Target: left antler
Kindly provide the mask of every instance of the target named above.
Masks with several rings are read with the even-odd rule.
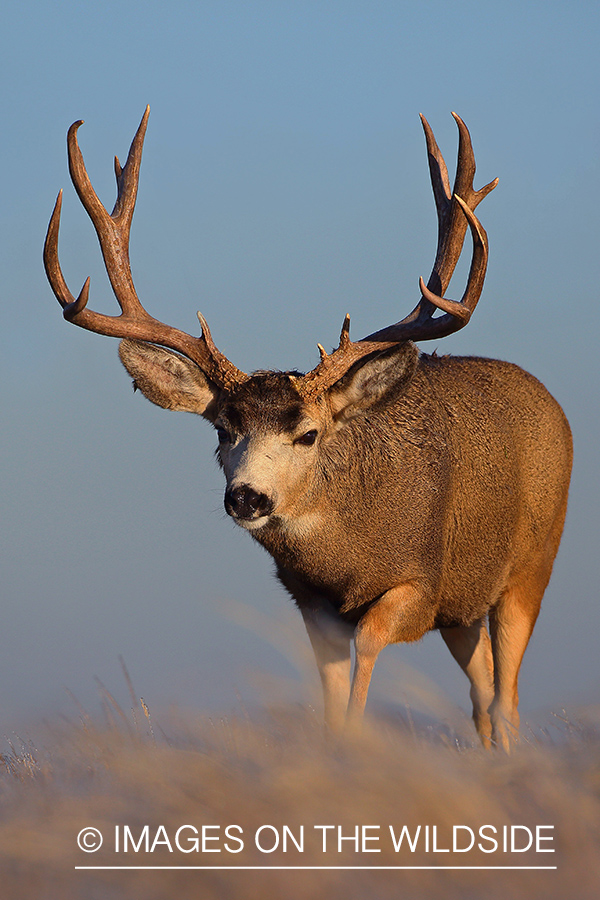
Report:
[[[426,138],[431,179],[438,217],[438,244],[435,262],[427,285],[420,279],[421,298],[411,313],[399,322],[378,331],[357,342],[352,342],[349,337],[349,316],[344,320],[338,348],[329,356],[319,344],[321,360],[317,367],[297,381],[298,390],[306,398],[319,395],[343,376],[354,365],[367,355],[383,351],[408,340],[420,341],[441,338],[458,330],[466,325],[481,295],[487,266],[488,248],[487,235],[473,211],[485,196],[497,186],[497,178],[478,191],[472,188],[476,165],[469,132],[461,118],[453,113],[459,129],[459,144],[457,168],[453,192],[450,189],[447,168],[432,131],[426,119],[421,116]],[[467,224],[470,228],[473,240],[473,255],[467,285],[460,303],[443,297],[462,251]],[[441,309],[445,315],[432,319],[435,309]]]

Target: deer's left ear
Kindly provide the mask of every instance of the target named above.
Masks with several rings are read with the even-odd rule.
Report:
[[[394,397],[404,390],[413,377],[418,358],[418,348],[411,342],[406,342],[388,351],[360,362],[328,390],[334,420],[340,422],[362,414],[374,406]]]

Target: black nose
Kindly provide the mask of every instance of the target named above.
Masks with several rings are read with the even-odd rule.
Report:
[[[226,512],[231,516],[239,519],[250,520],[260,518],[271,514],[273,507],[273,502],[266,494],[258,492],[248,485],[243,484],[233,488],[228,488],[226,492],[224,501]]]

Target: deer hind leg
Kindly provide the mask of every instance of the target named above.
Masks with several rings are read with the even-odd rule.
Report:
[[[473,707],[473,718],[478,735],[486,749],[491,746],[492,724],[490,716],[490,708],[494,699],[494,682],[492,649],[485,616],[470,626],[461,626],[449,628],[440,628],[440,633],[453,656],[467,676],[471,684],[470,695]]]
[[[325,727],[335,733],[340,732],[344,726],[350,691],[351,651],[351,640],[354,629],[337,618],[334,611],[324,600],[322,604],[314,603],[310,606],[301,607],[301,612],[314,654],[322,684],[324,704],[324,713]]]
[[[357,625],[354,638],[355,650],[355,665],[348,709],[347,723],[351,728],[361,720],[364,711],[373,668],[380,651],[390,643],[409,642],[421,639],[425,633],[433,628],[434,620],[433,611],[420,590],[411,585],[404,585],[392,589],[384,594],[370,606]]]
[[[518,740],[519,730],[518,695],[518,679],[521,663],[538,615],[541,602],[548,578],[543,576],[511,583],[495,607],[490,612],[489,616],[494,666],[495,696],[491,708],[492,740],[509,753],[511,742]]]

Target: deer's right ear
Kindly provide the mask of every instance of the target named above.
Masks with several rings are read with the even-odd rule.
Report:
[[[126,339],[119,344],[119,358],[133,379],[134,389],[139,389],[146,398],[165,409],[197,413],[214,423],[217,413],[217,403],[221,390],[210,381],[196,364],[175,352],[146,342]]]

